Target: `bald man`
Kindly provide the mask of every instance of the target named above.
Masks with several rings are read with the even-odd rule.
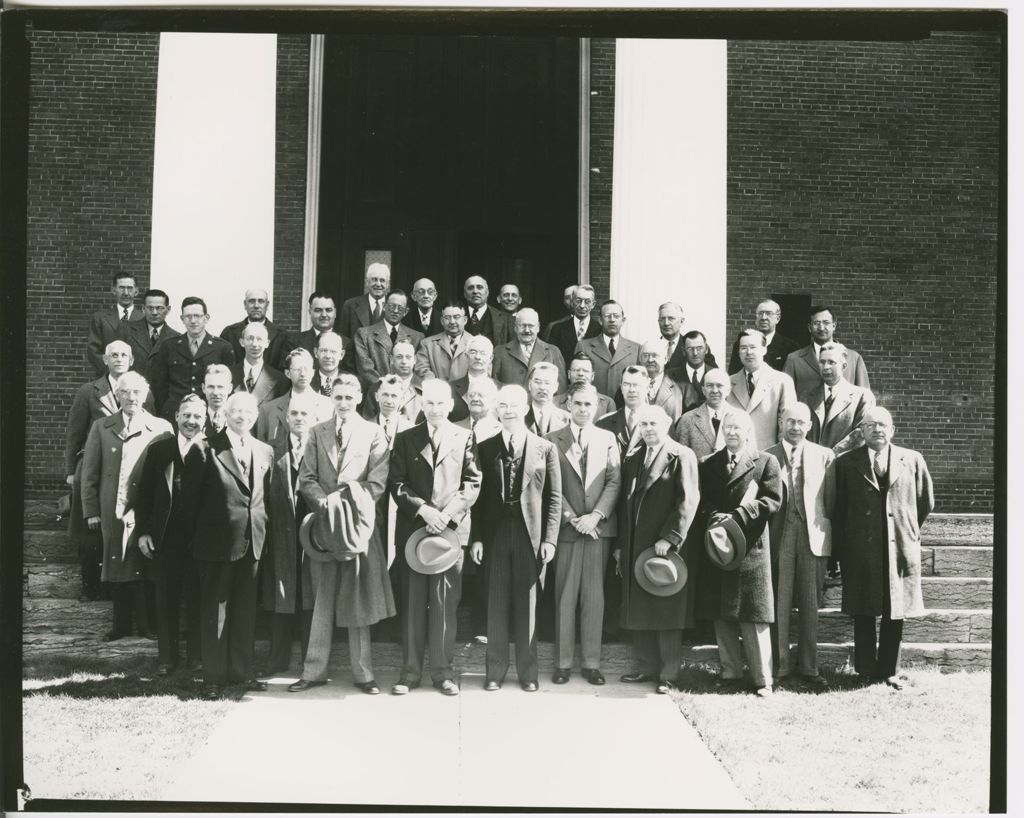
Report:
[[[243,301],[246,317],[242,320],[224,327],[220,334],[221,338],[229,342],[232,346],[236,362],[241,362],[246,355],[242,340],[245,328],[250,324],[260,324],[265,327],[268,339],[263,359],[275,370],[280,370],[284,367],[283,360],[289,350],[286,333],[278,328],[266,317],[270,304],[270,295],[265,289],[251,288],[245,291]]]
[[[513,340],[514,336],[512,314],[488,305],[489,288],[486,280],[479,276],[469,276],[464,285],[464,297],[467,309],[466,331],[472,335],[482,334],[487,336],[496,347]]]

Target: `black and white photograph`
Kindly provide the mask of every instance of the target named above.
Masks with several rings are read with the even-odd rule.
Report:
[[[1008,12],[994,9],[736,9],[471,6],[71,4],[16,1],[0,11],[0,326],[0,486],[0,809],[12,811],[631,811],[971,814],[1007,812],[1008,586],[1008,319]]]

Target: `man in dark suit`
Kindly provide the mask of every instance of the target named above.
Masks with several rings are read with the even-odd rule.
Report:
[[[678,382],[690,384],[695,390],[700,402],[704,402],[703,380],[706,373],[710,370],[717,368],[717,363],[709,349],[706,337],[699,331],[693,329],[682,336],[665,368],[667,374]]]
[[[124,338],[125,331],[128,323],[143,320],[143,313],[133,304],[137,291],[135,276],[129,273],[120,273],[113,276],[111,292],[116,298],[116,305],[95,311],[90,318],[86,354],[87,361],[91,364],[97,376],[105,375],[107,369],[103,359],[107,345],[112,341]]]
[[[530,373],[537,363],[546,362],[554,365],[558,372],[556,393],[563,391],[566,386],[565,363],[561,353],[556,347],[538,339],[539,319],[537,312],[531,308],[524,308],[514,315],[515,339],[494,349],[491,374],[502,385],[515,384],[525,387]]]
[[[441,320],[440,311],[433,308],[438,296],[435,285],[429,278],[422,278],[415,281],[412,288],[411,297],[415,307],[406,314],[402,321],[405,325],[427,337],[441,333],[444,329]]]
[[[526,430],[527,394],[521,386],[504,386],[497,398],[497,412],[503,431],[478,444],[482,480],[479,500],[471,517],[470,554],[475,563],[485,562],[487,579],[488,611],[485,691],[499,690],[509,668],[509,615],[516,645],[517,673],[521,687],[528,692],[536,692],[538,676],[535,613],[538,584],[543,584],[548,562],[554,557],[561,518],[561,475],[556,446]]]
[[[159,344],[151,365],[151,378],[157,409],[161,416],[169,420],[173,419],[182,397],[189,393],[201,395],[203,379],[206,367],[212,364],[222,364],[230,368],[234,363],[234,354],[229,343],[206,332],[206,327],[210,317],[204,300],[190,295],[182,301],[181,319],[186,329],[186,333]]]
[[[489,290],[487,282],[481,276],[469,276],[464,285],[464,296],[467,307],[467,320],[465,331],[472,335],[483,334],[489,338],[496,348],[514,339],[512,315],[487,304]]]
[[[808,327],[813,343],[790,354],[785,363],[784,370],[793,380],[798,395],[805,394],[823,382],[819,366],[820,353],[823,346],[834,342],[834,334],[837,324],[833,308],[826,306],[814,306],[809,312]],[[847,361],[845,377],[851,384],[870,391],[870,384],[866,367],[860,354],[845,346]]]
[[[198,563],[200,582],[200,623],[204,677],[204,699],[219,700],[224,685],[239,682],[252,691],[266,690],[266,684],[255,679],[253,665],[258,568],[264,545],[267,521],[266,500],[274,457],[270,447],[252,437],[250,431],[257,418],[256,400],[247,393],[234,393],[227,400],[227,428],[209,438],[210,450],[207,460],[195,518],[193,554]]]
[[[599,419],[596,424],[600,428],[613,432],[616,436],[620,451],[620,461],[624,459],[640,442],[638,430],[636,426],[636,412],[642,405],[646,405],[648,401],[649,378],[645,366],[634,365],[626,368],[621,378],[620,389],[624,404],[622,408]]]
[[[297,348],[306,349],[314,358],[318,339],[324,332],[334,332],[337,315],[334,298],[326,292],[316,291],[308,298],[308,313],[311,323],[311,328],[291,335],[287,345],[288,351]],[[349,355],[342,360],[340,367],[342,371],[356,373],[354,355]],[[351,337],[339,334],[342,338],[343,349],[350,349],[352,344]]]
[[[247,289],[242,302],[248,316],[241,321],[225,326],[220,334],[221,338],[229,342],[232,346],[236,362],[241,362],[245,356],[243,337],[246,327],[251,324],[261,324],[266,328],[268,341],[264,359],[274,370],[282,370],[284,365],[284,357],[290,349],[287,343],[287,334],[275,325],[266,316],[270,303],[270,297],[266,290],[258,288]]]
[[[226,402],[233,390],[232,374],[229,368],[222,364],[212,364],[207,369],[203,378],[202,393],[206,403],[206,411],[205,424],[203,430],[205,436],[209,438],[223,430],[227,424]]]
[[[682,373],[691,357],[703,376],[703,369],[717,366],[714,356],[710,353],[705,337],[697,331],[703,341],[703,348],[697,356],[688,356],[684,341],[689,336],[693,336],[694,332],[683,335],[682,330],[685,320],[683,308],[675,302],[666,302],[659,307],[658,316],[658,323],[661,334],[660,342],[665,352],[665,368],[675,380],[688,382],[694,385],[699,384],[699,376],[695,382],[691,377],[684,377]]]
[[[926,464],[920,453],[890,444],[895,430],[889,411],[876,405],[865,412],[861,427],[866,445],[839,456],[835,462],[834,496],[830,497],[833,548],[843,567],[842,611],[854,618],[854,664],[856,672],[868,680],[883,681],[894,690],[902,690],[905,680],[898,675],[903,619],[924,615],[921,585],[921,527],[934,508],[933,484]],[[876,632],[877,617],[882,618]]]
[[[569,396],[574,385],[593,385],[594,371],[593,362],[587,353],[583,352],[574,353],[568,363],[567,376],[569,383],[567,390],[554,398],[554,405],[561,409],[568,411]],[[595,418],[600,418],[617,410],[612,398],[598,392]]]
[[[179,336],[179,332],[169,326],[166,322],[166,316],[169,309],[169,297],[163,290],[146,290],[143,296],[145,321],[129,321],[124,327],[124,339],[132,349],[133,359],[132,369],[149,378],[149,370],[158,345],[162,341]]]
[[[420,685],[424,650],[428,652],[429,670],[434,687],[446,695],[458,695],[453,666],[457,609],[461,593],[462,555],[446,571],[433,574],[419,573],[406,559],[405,544],[413,533],[424,526],[429,534],[440,534],[446,529],[457,530],[460,521],[477,499],[481,477],[476,461],[473,437],[469,430],[456,426],[447,419],[452,407],[451,387],[445,382],[435,378],[423,382],[422,404],[425,421],[397,435],[390,461],[389,488],[397,504],[396,537],[403,657],[400,679],[391,691],[399,696]]]
[[[364,294],[346,300],[341,306],[339,325],[339,332],[347,338],[353,338],[358,329],[376,324],[384,317],[385,300],[391,284],[391,271],[385,263],[376,262],[369,265],[365,275]]]
[[[579,341],[595,337],[601,334],[601,325],[591,314],[596,302],[595,290],[589,285],[579,285],[572,288],[570,314],[549,324],[546,330],[544,339],[558,348],[567,362],[571,359]]]
[[[268,364],[266,360],[267,345],[269,340],[267,327],[258,322],[252,322],[244,328],[242,340],[245,352],[243,358],[230,369],[234,391],[246,391],[255,397],[259,406],[270,400],[279,397],[289,389],[289,382],[282,373]]]
[[[202,433],[207,407],[200,397],[190,393],[183,398],[176,414],[177,435],[155,440],[150,446],[134,507],[139,549],[152,563],[156,594],[156,622],[158,642],[158,676],[165,676],[179,665],[179,615],[184,603],[186,628],[186,667],[193,671],[199,665],[201,653],[198,567],[193,558],[192,543],[209,446]]]
[[[765,364],[778,371],[784,371],[786,360],[791,353],[799,349],[799,343],[777,332],[776,328],[781,318],[781,307],[771,299],[760,302],[757,306],[755,314],[755,327],[765,336],[767,349],[764,359]],[[728,370],[729,374],[734,374],[743,368],[739,348],[739,337],[732,348]]]
[[[621,335],[621,330],[626,318],[621,305],[617,302],[610,300],[601,304],[600,315],[602,333],[589,339],[584,339],[578,342],[576,350],[586,352],[592,360],[595,372],[594,383],[599,392],[613,397],[626,368],[639,363],[640,344]]]
[[[389,373],[392,350],[397,343],[404,341],[411,343],[415,351],[423,337],[421,333],[402,324],[401,320],[408,311],[406,294],[401,290],[393,290],[386,297],[382,320],[371,325],[357,329],[354,336],[354,347],[357,371],[363,385],[364,394],[374,390],[382,377]]]
[[[335,379],[345,371],[343,364],[348,358],[355,357],[349,354],[350,348],[342,336],[332,331],[326,331],[317,336],[313,353],[317,365],[311,384],[312,389],[323,396],[330,397]]]

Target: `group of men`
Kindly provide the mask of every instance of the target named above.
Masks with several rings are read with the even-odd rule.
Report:
[[[830,307],[812,307],[807,324],[812,343],[803,348],[776,332],[782,311],[770,300],[757,305],[754,327],[736,337],[728,373],[719,368],[701,331],[683,332],[684,309],[670,301],[658,308],[658,337],[640,344],[622,334],[627,316],[613,299],[597,305],[592,286],[566,288],[567,315],[545,328],[513,284],[502,287],[499,308],[488,304],[488,283],[477,275],[466,279],[462,299],[438,306],[436,286],[427,278],[413,282],[412,299],[392,286],[387,265],[371,264],[363,293],[337,307],[331,295],[316,291],[308,300],[311,329],[290,335],[268,321],[269,294],[253,288],[243,296],[246,317],[212,337],[202,298],[181,301],[182,335],[165,324],[171,299],[161,290],[147,290],[139,312],[132,276],[115,277],[116,308],[98,311],[90,323],[88,354],[100,378],[81,386],[71,409],[65,468],[73,493],[72,528],[83,555],[83,592],[93,596],[99,577],[109,584],[115,612],[109,639],[151,630],[149,610],[155,609],[160,675],[178,667],[180,609],[186,612],[186,666],[203,670],[206,697],[217,698],[228,683],[265,690],[252,663],[257,605],[273,613],[269,673],[288,671],[295,637],[301,644],[302,671],[293,693],[325,684],[334,627],[346,627],[354,684],[369,695],[381,692],[373,671],[371,626],[396,616],[404,663],[391,692],[402,696],[419,686],[425,671],[440,693],[457,695],[453,645],[464,570],[477,572],[474,621],[487,635],[485,690],[502,687],[515,641],[518,682],[527,692],[538,689],[537,628],[547,615],[553,619],[557,685],[572,677],[578,619],[582,677],[598,686],[608,576],[613,576],[619,624],[632,633],[637,668],[622,679],[672,691],[681,665],[683,632],[701,620],[713,621],[725,687],[746,682],[763,698],[778,680],[795,675],[818,687],[817,620],[829,557],[842,564],[843,611],[854,617],[855,670],[897,688],[902,620],[921,613],[919,528],[933,507],[931,480],[921,455],[892,445],[893,418],[875,402],[862,357],[835,340],[836,314]],[[791,658],[790,619],[799,610],[796,656]],[[155,590],[155,606],[146,607],[147,576]]]

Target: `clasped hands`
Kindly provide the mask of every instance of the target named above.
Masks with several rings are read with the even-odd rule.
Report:
[[[596,511],[574,517],[569,520],[570,523],[577,532],[596,540],[598,536],[597,530],[603,518]]]
[[[451,517],[447,514],[429,505],[423,505],[418,509],[417,513],[425,523],[426,530],[433,535],[439,534],[446,529],[451,521]]]

